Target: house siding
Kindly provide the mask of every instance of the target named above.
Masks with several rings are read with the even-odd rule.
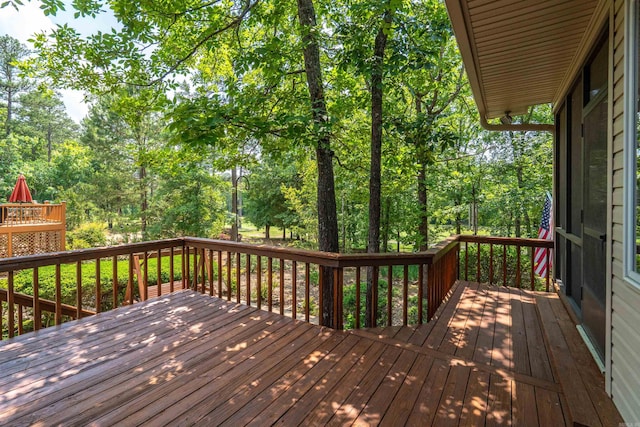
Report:
[[[612,124],[613,132],[612,151],[613,155],[612,206],[612,231],[611,288],[612,292],[611,303],[611,369],[610,374],[612,399],[626,422],[640,422],[640,393],[638,389],[640,382],[639,366],[640,358],[640,333],[637,328],[640,323],[640,293],[625,282],[623,267],[623,183],[624,127],[622,126],[624,110],[624,39],[625,0],[613,0],[613,111]]]

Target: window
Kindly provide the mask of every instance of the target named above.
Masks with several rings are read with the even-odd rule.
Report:
[[[625,138],[624,159],[624,271],[628,282],[640,289],[640,176],[640,143],[639,139],[640,131],[640,85],[638,81],[640,77],[639,70],[640,52],[639,36],[640,18],[638,0],[627,0],[626,8],[627,14],[625,25],[625,68],[624,91],[625,95],[624,106],[624,132]]]

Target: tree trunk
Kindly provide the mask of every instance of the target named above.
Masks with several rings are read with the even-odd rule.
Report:
[[[333,156],[330,145],[329,121],[326,106],[321,69],[319,47],[315,33],[316,19],[313,0],[297,0],[298,16],[302,29],[304,48],[303,52],[313,120],[318,130],[316,152],[318,175],[317,196],[318,218],[318,242],[320,251],[339,252],[337,214],[334,177],[332,160]],[[321,324],[332,327],[338,327],[334,323],[333,301],[335,297],[333,289],[333,276],[331,268],[323,267],[322,281],[323,303]]]
[[[419,250],[424,251],[428,249],[429,236],[428,229],[427,197],[426,176],[426,166],[424,162],[420,161],[419,163],[418,184],[418,195],[419,217],[419,235],[420,237]]]
[[[420,148],[418,148],[418,168],[419,166],[417,189],[418,195],[419,217],[419,223],[418,228],[420,241],[419,244],[419,250],[424,251],[428,249],[429,236],[428,233],[427,193],[426,182],[426,164],[427,162]],[[415,100],[416,108],[416,115],[419,116],[422,112],[422,97],[417,95]]]
[[[265,227],[265,239],[270,239],[270,226],[268,223]]]
[[[509,139],[511,143],[516,171],[516,175],[518,191],[516,205],[517,203],[515,222],[515,236],[519,238],[522,236],[522,213],[523,201],[521,196],[524,185],[523,172],[521,161],[522,154],[519,145],[519,141],[514,138],[514,133],[509,131]]]
[[[341,228],[342,240],[341,251],[344,252],[346,251],[346,230],[345,209],[345,194],[343,190],[341,200]]]
[[[52,128],[50,123],[47,128],[47,145],[48,163],[52,162],[51,161],[52,155]]]
[[[390,220],[391,198],[388,196],[385,200],[383,213],[382,218],[381,234],[382,240],[382,252],[388,252],[389,250],[388,244],[390,236]]]
[[[140,185],[141,207],[141,230],[143,239],[146,238],[147,220],[147,216],[148,202],[147,198],[146,177],[146,167],[141,165],[140,170]]]
[[[10,79],[7,83],[7,114],[5,126],[5,131],[8,137],[11,133],[11,124],[13,108],[13,92],[11,87],[12,83]]]
[[[372,119],[371,126],[370,175],[369,190],[370,188],[368,238],[367,253],[376,253],[380,251],[380,225],[381,203],[381,162],[382,140],[383,110],[383,90],[384,54],[388,37],[388,31],[392,17],[391,12],[387,9],[384,15],[383,22],[378,32],[375,40],[373,62],[371,74],[371,109]],[[367,277],[366,306],[365,323],[366,327],[374,327],[376,317],[372,286],[373,268],[367,268]]]
[[[238,212],[237,186],[238,180],[236,168],[234,165],[231,172],[232,190],[232,198],[231,203],[233,220],[231,230],[231,240],[237,242],[238,240],[238,233],[237,220]]]

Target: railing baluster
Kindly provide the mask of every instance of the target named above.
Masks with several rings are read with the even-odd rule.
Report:
[[[141,297],[143,301],[147,301],[148,299],[148,277],[149,263],[149,259],[147,251],[145,250],[143,254],[144,269],[143,278],[143,287],[142,291],[143,295],[141,295]]]
[[[9,270],[8,275],[7,303],[8,305],[8,337],[11,338],[14,336],[15,321],[14,292],[14,272]]]
[[[241,256],[240,252],[236,252],[236,301],[239,305],[241,302]]]
[[[218,250],[217,252],[218,266],[218,298],[222,298],[222,251]]]
[[[33,302],[34,324],[34,330],[40,330],[42,326],[41,311],[39,293],[39,268],[34,266],[33,273],[33,294],[34,298]],[[0,336],[2,329],[0,326]]]
[[[405,264],[403,270],[403,326],[407,326],[408,322],[408,265]]]
[[[493,245],[494,247],[493,243],[490,243],[489,248],[490,253],[489,258],[489,284],[492,285],[493,283]]]
[[[481,274],[480,255],[480,251],[481,247],[479,241],[476,246],[476,252],[477,250],[476,257],[476,282],[480,283],[481,279]]]
[[[55,325],[60,325],[62,322],[62,304],[61,281],[61,275],[60,264],[56,262],[55,269]]]
[[[76,318],[79,319],[82,317],[82,266],[81,261],[77,261],[76,264]]]
[[[188,269],[188,254],[185,255],[186,247],[187,246],[183,244],[181,253],[181,257],[182,279],[182,289],[186,289],[186,283],[188,283],[187,273]]]
[[[549,292],[550,284],[550,272],[551,268],[550,261],[550,252],[551,254],[550,248],[547,247],[545,250],[545,260],[547,268],[546,271],[546,279],[545,277],[546,283],[546,292]]]
[[[423,324],[423,302],[424,294],[423,296],[424,276],[424,264],[420,263],[418,267],[418,323],[419,325]]]
[[[297,263],[296,261],[292,261],[292,318],[297,319],[297,297],[296,293],[297,289]]]
[[[112,258],[112,284],[113,304],[113,308],[118,308],[118,285],[119,287],[118,280],[118,258],[115,254]]]
[[[18,304],[18,335],[20,335],[24,334],[23,319],[23,308],[22,304]]]
[[[318,298],[319,302],[318,307],[318,322],[319,326],[324,326],[324,319],[322,309],[323,311],[324,297],[323,287],[322,285],[324,282],[324,274],[322,266],[318,264]]]
[[[157,296],[161,296],[162,294],[162,273],[161,262],[162,256],[162,252],[159,248],[156,255],[157,263],[156,267],[157,280],[156,285],[157,283]]]
[[[468,242],[465,241],[465,281],[468,281],[468,263],[469,265],[468,258]]]
[[[333,292],[335,297],[333,301],[333,311],[334,309],[333,324],[335,329],[339,330],[343,329],[342,297],[343,279],[343,268],[333,268]]]
[[[360,330],[360,314],[361,300],[360,302],[361,296],[361,287],[360,283],[361,279],[361,269],[358,265],[356,268],[356,292],[355,311],[356,309],[355,316],[355,328]]]
[[[128,302],[131,306],[134,302],[134,289],[133,285],[134,265],[134,255],[132,252],[129,256],[128,282]]]
[[[193,272],[194,276],[192,281],[191,284],[191,289],[196,292],[198,291],[198,274],[199,274],[198,270],[199,264],[198,264],[200,260],[199,259],[198,248],[193,247],[193,253],[194,251],[193,261]]]
[[[434,278],[435,267],[433,263],[427,266],[427,278],[428,292],[427,315],[427,321],[431,320],[434,314],[435,309],[436,285]]]
[[[309,323],[310,315],[310,265],[307,261],[305,264],[305,321]]]
[[[201,267],[200,269],[202,289],[201,293],[204,294],[206,293],[206,273],[205,275],[206,269],[206,252],[205,248],[201,248],[201,256],[200,263]]]
[[[338,311],[337,316],[338,320],[337,329],[342,330],[345,328],[343,323],[344,317],[344,312],[343,305],[344,297],[343,293],[344,287],[344,269],[339,267],[338,272]]]
[[[246,290],[247,294],[246,298],[246,302],[248,306],[251,306],[251,258],[250,254],[246,254],[246,285],[247,289]]]
[[[261,260],[262,256],[258,255],[256,261],[256,294],[257,308],[260,309],[262,308],[262,298],[261,294],[262,290],[262,265]]]
[[[231,294],[232,290],[231,277],[232,277],[231,272],[232,267],[231,260],[231,252],[228,251],[227,254],[227,300],[231,302]]]
[[[387,326],[392,326],[392,299],[393,277],[393,266],[389,264],[388,268],[387,281],[388,281],[387,286]]]
[[[516,279],[517,287],[521,289],[521,247],[520,245],[516,245],[516,260],[517,258],[516,265]]]
[[[183,255],[185,260],[184,265],[183,285],[183,289],[185,289],[189,286],[190,286],[191,281],[190,280],[191,270],[190,265],[191,255],[190,251],[191,252],[189,247],[185,245],[184,252],[183,250]]]
[[[531,255],[531,261],[530,282],[530,286],[531,290],[535,290],[535,265],[534,267],[535,261],[535,249],[534,247],[530,247]]]
[[[175,281],[174,274],[174,247],[170,247],[170,252],[169,256],[170,258],[169,263],[170,261],[169,268],[169,284],[170,292],[173,293],[174,291],[174,279]]]
[[[4,340],[3,339],[3,328],[4,310],[4,301],[3,303],[0,299],[0,341]]]
[[[284,259],[280,257],[279,262],[279,299],[280,315],[284,315],[285,296],[284,291],[284,270],[285,266]]]
[[[270,257],[268,257],[267,264],[267,271],[268,299],[267,304],[268,302],[268,308],[269,312],[272,312],[273,304],[273,269],[272,271],[273,265],[273,259]]]
[[[101,281],[101,261],[98,257],[95,261],[96,291],[96,313],[101,312],[102,298]]]
[[[209,248],[208,255],[209,262],[208,267],[209,289],[209,296],[213,297],[214,293],[213,264],[213,250]]]
[[[507,244],[504,244],[503,247],[503,261],[502,259],[503,267],[503,286],[507,286]]]
[[[372,298],[371,305],[372,303],[371,312],[372,317],[371,322],[371,327],[377,327],[378,311],[378,301],[379,279],[379,267],[374,265],[373,269],[372,286]]]

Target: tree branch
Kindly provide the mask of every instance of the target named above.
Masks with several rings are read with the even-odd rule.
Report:
[[[261,0],[256,0],[253,2],[249,2],[238,16],[226,25],[210,33],[197,42],[191,50],[157,78],[145,84],[133,84],[136,86],[142,86],[147,87],[152,86],[165,79],[170,74],[177,70],[180,66],[188,60],[208,41],[214,37],[230,29],[238,26],[253,7],[258,4]]]

